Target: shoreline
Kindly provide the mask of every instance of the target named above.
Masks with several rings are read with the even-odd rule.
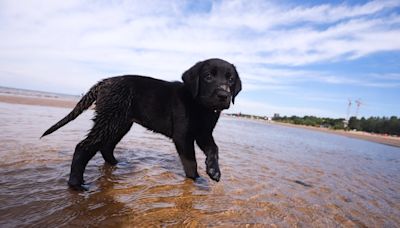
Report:
[[[229,118],[234,118],[251,121],[254,121],[265,124],[270,124],[283,126],[288,127],[304,129],[338,135],[373,142],[390,146],[396,147],[400,147],[400,137],[386,136],[376,134],[372,133],[356,131],[334,130],[332,129],[315,127],[311,126],[301,125],[297,125],[293,124],[274,121],[258,120],[239,117],[231,117]]]
[[[323,132],[349,137],[374,142],[387,145],[396,147],[400,147],[400,137],[389,136],[385,136],[368,132],[356,131],[335,130],[333,129],[316,127],[303,125],[298,125],[294,124],[272,121],[269,123],[273,124],[297,128],[307,129],[315,131]]]
[[[76,104],[79,101],[74,99],[60,98],[47,98],[30,96],[14,95],[8,95],[0,94],[0,102],[12,104],[21,104],[26,105],[45,106],[55,107],[66,108],[73,108]]]
[[[272,124],[284,126],[289,127],[299,128],[322,132],[345,136],[348,137],[360,139],[373,142],[387,145],[396,147],[400,147],[400,137],[385,136],[364,132],[337,130],[300,125],[279,122],[273,121],[253,120],[245,118],[238,118],[251,121],[255,121],[267,124]],[[5,94],[0,94],[0,102],[12,104],[34,105],[37,106],[45,106],[65,108],[73,108],[79,100],[75,99],[61,98],[48,98],[29,96],[25,96]]]

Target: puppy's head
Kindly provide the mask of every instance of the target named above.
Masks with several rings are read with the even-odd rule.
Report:
[[[200,62],[199,62],[185,72],[182,77],[185,85],[190,91],[195,99],[201,104],[206,107],[213,110],[219,110],[228,109],[230,105],[230,102],[234,103],[235,98],[241,90],[241,81],[234,65],[220,59],[210,59]]]

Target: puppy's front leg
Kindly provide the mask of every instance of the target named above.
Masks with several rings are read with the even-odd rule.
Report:
[[[180,138],[178,138],[174,139],[174,142],[179,155],[186,175],[186,177],[190,178],[194,180],[199,177],[197,170],[197,164],[195,156],[194,144],[194,140],[191,140],[184,137]]]
[[[206,134],[208,135],[204,135],[197,137],[196,141],[199,147],[202,149],[206,156],[206,171],[210,178],[217,182],[220,180],[221,174],[219,166],[218,157],[219,159],[218,152],[218,148],[211,134]]]

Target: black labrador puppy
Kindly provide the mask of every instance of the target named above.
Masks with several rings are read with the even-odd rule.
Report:
[[[46,131],[42,137],[50,134],[74,119],[96,102],[94,124],[87,137],[76,146],[71,166],[71,171],[68,183],[70,187],[79,190],[85,190],[83,176],[85,168],[90,159],[99,151],[107,163],[114,165],[118,162],[114,156],[113,152],[116,145],[130,129],[133,123],[137,123],[151,130],[162,134],[172,139],[182,162],[185,173],[188,178],[195,179],[199,176],[197,170],[197,165],[195,157],[194,140],[206,155],[206,170],[211,179],[219,182],[221,175],[218,162],[218,148],[213,138],[212,133],[222,110],[227,109],[241,90],[241,81],[234,65],[220,59],[209,59],[198,63],[182,74],[183,82],[168,82],[148,77],[132,75],[120,76],[104,79],[93,86],[82,98],[71,112],[65,117]]]

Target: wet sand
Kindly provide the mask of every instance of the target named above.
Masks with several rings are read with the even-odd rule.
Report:
[[[78,101],[78,99],[53,98],[45,98],[29,96],[22,96],[10,95],[0,94],[0,102],[2,102],[12,104],[17,104],[34,105],[45,106],[56,107],[73,108],[76,104]]]
[[[93,111],[88,111],[50,136],[39,140],[40,135],[51,125],[66,115],[71,109],[44,106],[0,103],[0,172],[0,227],[35,226],[39,227],[78,226],[149,227],[202,227],[206,226],[227,227],[311,227],[400,227],[400,152],[399,148],[317,131],[222,117],[213,134],[220,149],[221,182],[217,183],[210,181],[205,172],[204,155],[197,147],[196,152],[201,179],[195,182],[185,179],[179,159],[171,140],[135,125],[116,148],[116,156],[120,163],[114,167],[106,165],[98,153],[88,166],[84,177],[90,185],[90,191],[81,193],[69,190],[66,184],[74,147],[84,136],[90,128]]]

